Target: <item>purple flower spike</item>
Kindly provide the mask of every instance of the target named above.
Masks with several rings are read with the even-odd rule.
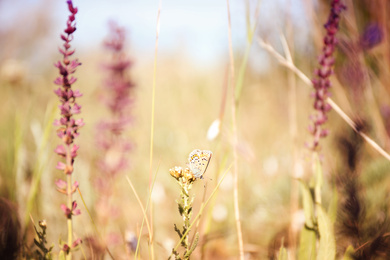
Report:
[[[78,246],[78,245],[82,243],[82,240],[79,238],[77,239],[73,242],[71,247],[74,248]]]
[[[67,185],[67,182],[61,179],[59,179],[55,181],[56,186],[60,189],[66,189]]]
[[[103,101],[107,106],[111,113],[111,118],[101,122],[98,126],[98,137],[97,135],[98,144],[104,155],[98,163],[101,171],[113,176],[127,168],[127,164],[128,158],[126,154],[131,146],[128,141],[120,137],[122,133],[128,126],[132,122],[132,118],[128,111],[130,110],[134,100],[131,96],[133,91],[134,85],[129,76],[128,73],[132,65],[131,61],[127,56],[124,50],[126,34],[124,28],[120,27],[115,23],[111,21],[110,26],[110,34],[104,44],[107,50],[111,53],[112,57],[111,62],[104,65],[107,75],[107,79],[105,80]]]
[[[82,96],[79,90],[73,90],[72,86],[76,81],[77,79],[71,75],[75,73],[76,69],[81,63],[76,59],[71,60],[70,56],[74,54],[74,50],[70,50],[71,46],[70,44],[73,38],[73,33],[76,31],[75,16],[78,10],[73,5],[72,1],[67,1],[68,8],[71,14],[68,16],[67,27],[65,30],[66,35],[61,35],[61,38],[64,42],[63,47],[59,49],[60,52],[63,56],[63,60],[58,62],[54,65],[59,71],[60,76],[53,82],[57,85],[62,86],[54,91],[59,98],[61,105],[59,106],[62,118],[54,121],[56,126],[63,126],[57,131],[57,135],[63,140],[64,144],[57,147],[55,151],[58,154],[62,157],[69,158],[72,160],[65,160],[71,165],[64,165],[64,163],[58,163],[57,168],[64,171],[65,174],[71,174],[72,172],[74,159],[77,155],[78,146],[75,145],[71,146],[74,140],[79,134],[78,129],[84,125],[82,119],[74,119],[73,116],[81,113],[81,106],[76,103],[76,99]]]
[[[60,119],[54,120],[54,124],[57,128],[57,136],[61,139],[62,143],[56,147],[55,152],[64,160],[57,162],[56,168],[62,171],[67,177],[67,181],[61,180],[56,180],[57,191],[66,195],[68,199],[68,205],[62,204],[61,208],[68,220],[72,221],[73,216],[81,214],[81,211],[77,207],[77,202],[72,200],[72,195],[77,189],[79,185],[76,181],[72,186],[72,175],[74,171],[73,165],[76,157],[79,146],[73,142],[79,136],[78,129],[84,125],[83,119],[74,118],[81,113],[81,106],[75,101],[82,96],[79,90],[72,89],[73,84],[78,80],[73,75],[81,64],[77,59],[70,58],[76,51],[70,47],[73,39],[73,34],[76,30],[75,16],[78,10],[73,5],[72,1],[68,0],[67,3],[70,14],[68,17],[64,31],[61,37],[63,44],[59,51],[63,57],[61,61],[57,61],[54,65],[58,70],[59,75],[54,81],[56,88],[53,93],[59,98]],[[67,255],[71,254],[69,245],[65,244],[62,249]],[[72,234],[72,227],[68,233],[68,241],[73,241]],[[76,240],[76,245],[80,243]]]
[[[63,251],[67,253],[65,254],[68,254],[70,250],[70,247],[66,244],[64,244],[64,246],[62,248]]]
[[[313,144],[311,146],[311,150],[318,150],[320,138],[324,138],[328,135],[329,131],[323,128],[323,124],[325,124],[328,119],[327,114],[331,108],[326,100],[330,96],[329,89],[331,85],[329,78],[333,73],[333,67],[335,59],[334,60],[333,54],[336,48],[337,40],[335,35],[338,31],[339,25],[340,13],[347,8],[342,4],[340,0],[333,0],[331,4],[331,11],[329,15],[327,23],[324,26],[327,32],[326,36],[324,37],[322,53],[319,57],[319,67],[314,72],[315,76],[312,81],[315,92],[313,96],[315,100],[314,103],[315,114],[311,116],[312,124],[309,128],[309,131],[313,134],[314,138]]]
[[[65,204],[61,204],[61,208],[67,217],[67,218],[71,218],[72,212]]]
[[[109,62],[105,63],[103,67],[105,74],[106,74],[102,91],[102,102],[110,113],[110,116],[106,119],[101,121],[96,127],[97,132],[96,139],[100,154],[97,165],[100,171],[94,183],[95,188],[98,192],[100,196],[96,203],[96,210],[98,221],[105,223],[108,217],[113,219],[119,216],[121,212],[121,208],[111,205],[110,198],[113,194],[114,189],[113,184],[115,179],[126,170],[129,168],[129,152],[132,145],[125,137],[122,133],[128,130],[131,122],[133,121],[131,113],[134,102],[133,92],[135,85],[131,79],[130,72],[132,64],[125,51],[125,40],[126,36],[124,28],[120,27],[115,23],[110,23],[110,30],[108,38],[104,43],[106,51],[110,58]],[[116,243],[107,238],[107,243],[110,244]],[[107,178],[113,181],[106,182]]]

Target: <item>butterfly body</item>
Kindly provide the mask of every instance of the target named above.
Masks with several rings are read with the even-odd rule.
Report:
[[[205,172],[212,156],[212,152],[207,150],[194,149],[189,155],[188,162],[188,166],[193,175],[197,178],[198,178],[202,179]]]

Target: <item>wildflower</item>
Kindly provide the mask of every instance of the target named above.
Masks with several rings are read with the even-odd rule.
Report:
[[[134,99],[131,96],[134,85],[130,78],[126,75],[131,67],[132,63],[127,57],[124,50],[125,40],[125,30],[114,23],[110,23],[110,35],[103,45],[111,52],[112,56],[110,63],[103,66],[107,72],[107,77],[104,86],[104,96],[103,101],[111,113],[110,118],[100,122],[97,128],[98,132],[97,138],[100,149],[104,151],[103,156],[99,162],[99,166],[102,172],[114,176],[128,167],[128,159],[126,155],[131,149],[132,146],[130,142],[124,139],[121,135],[131,122],[132,117],[129,111]]]
[[[329,78],[333,73],[333,66],[335,60],[333,56],[337,42],[335,35],[338,30],[340,17],[340,13],[346,8],[341,2],[340,0],[333,0],[331,4],[331,11],[329,15],[327,23],[324,26],[327,32],[326,36],[324,38],[324,45],[322,51],[322,53],[319,58],[319,68],[315,70],[315,75],[316,75],[312,81],[315,91],[313,95],[315,100],[314,103],[314,108],[317,112],[312,117],[313,124],[309,126],[309,131],[314,135],[314,140],[311,148],[315,150],[319,148],[319,139],[328,136],[328,130],[323,128],[322,125],[325,124],[328,118],[327,115],[331,107],[326,101],[329,95],[329,88],[332,86]]]
[[[381,43],[384,37],[383,29],[377,24],[373,23],[373,24],[368,25],[365,29],[362,36],[360,38],[360,45],[364,50],[368,50],[374,47],[380,43]]]
[[[58,163],[57,168],[64,171],[65,174],[72,174],[73,170],[73,165],[79,146],[73,143],[74,139],[79,135],[78,131],[84,124],[82,119],[74,120],[73,115],[80,113],[81,106],[75,100],[83,95],[77,90],[73,90],[72,86],[77,80],[71,75],[75,72],[77,67],[82,64],[77,59],[73,60],[70,60],[70,56],[74,54],[75,50],[70,50],[71,46],[70,43],[73,38],[73,34],[76,29],[75,24],[75,16],[78,9],[73,7],[72,1],[67,1],[68,8],[71,13],[68,18],[67,27],[64,31],[66,33],[61,35],[61,39],[64,41],[63,48],[58,49],[62,55],[63,53],[63,61],[58,61],[55,65],[59,70],[60,75],[54,82],[55,84],[61,86],[53,92],[58,96],[61,103],[59,107],[61,112],[61,119],[55,120],[54,125],[60,127],[57,132],[58,137],[61,138],[64,144],[56,147],[55,152],[60,156],[66,159],[66,163],[60,162]]]
[[[68,242],[62,246],[62,251],[66,253],[67,258],[71,259],[71,248],[67,245],[78,245],[82,240],[77,240],[73,241],[72,236],[72,217],[80,214],[76,201],[72,201],[72,195],[76,190],[79,182],[75,182],[72,186],[72,174],[74,170],[74,161],[77,156],[79,146],[74,143],[74,139],[79,136],[78,130],[84,125],[83,119],[75,119],[74,115],[81,113],[81,106],[75,102],[82,94],[77,90],[72,89],[72,85],[76,82],[76,78],[72,76],[76,71],[77,67],[81,65],[79,61],[71,58],[75,51],[71,49],[71,42],[73,39],[73,33],[76,31],[75,16],[79,10],[73,6],[72,0],[68,0],[67,3],[70,14],[68,18],[64,32],[61,36],[63,42],[63,47],[59,48],[59,52],[63,55],[63,59],[53,65],[58,68],[60,76],[55,79],[54,83],[59,86],[54,92],[58,97],[61,104],[59,107],[61,116],[60,120],[55,120],[54,125],[58,127],[57,134],[63,143],[54,150],[60,157],[64,158],[64,162],[58,162],[56,168],[64,172],[67,177],[67,181],[61,180],[56,181],[57,190],[62,193],[68,196],[68,205],[61,204],[61,208],[64,212],[67,219],[68,231]]]
[[[129,168],[129,158],[128,154],[132,147],[132,143],[121,134],[130,127],[129,126],[132,121],[131,108],[134,102],[133,91],[135,85],[130,78],[129,74],[132,64],[131,60],[127,56],[125,51],[126,35],[124,28],[120,27],[115,23],[111,21],[109,35],[104,43],[104,47],[110,56],[110,60],[103,67],[105,74],[102,99],[103,103],[110,113],[109,117],[101,121],[96,127],[97,131],[96,137],[97,145],[100,151],[100,156],[96,164],[100,170],[94,184],[95,188],[99,193],[99,197],[96,203],[96,211],[99,224],[103,226],[107,226],[114,219],[120,216],[121,208],[111,203],[115,178]],[[105,239],[99,246],[96,241],[95,246],[105,248],[114,245],[118,243],[116,238],[120,237],[119,234],[113,233],[110,235],[104,233]],[[112,179],[108,183],[107,179]]]

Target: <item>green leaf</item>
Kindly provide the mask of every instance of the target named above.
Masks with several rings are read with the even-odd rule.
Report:
[[[336,253],[336,246],[333,227],[331,220],[324,210],[320,205],[317,205],[316,209],[318,217],[318,225],[320,237],[319,247],[318,251],[317,260],[330,260],[335,259]]]
[[[288,260],[288,256],[286,248],[282,245],[280,248],[278,258],[278,260]]]
[[[66,260],[65,255],[65,253],[62,249],[59,253],[58,258],[60,260]]]
[[[354,258],[352,256],[353,253],[355,253],[355,248],[354,250],[353,246],[350,245],[346,250],[345,254],[344,255],[343,260],[354,260]]]
[[[182,204],[180,203],[178,203],[178,209],[181,216],[183,215],[184,209]]]
[[[310,192],[309,187],[301,180],[300,179],[300,184],[302,195],[303,202],[303,206],[305,218],[305,223],[308,228],[314,228],[314,209],[312,196]]]
[[[174,224],[174,229],[179,236],[181,238],[182,238],[182,234],[180,230],[177,226],[178,225]]]
[[[303,228],[300,235],[300,240],[298,254],[298,260],[314,260],[316,255],[316,233],[314,230],[310,230],[306,228]]]
[[[189,259],[191,255],[196,248],[197,245],[199,241],[199,233],[197,232],[195,236],[194,242],[192,244],[190,248],[184,256],[184,259]]]

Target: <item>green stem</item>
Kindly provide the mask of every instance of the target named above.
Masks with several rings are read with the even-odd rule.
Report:
[[[188,183],[183,183],[182,189],[182,193],[183,209],[184,209],[183,216],[183,231],[184,233],[187,229],[188,230],[190,223],[190,217],[189,210],[191,206],[191,202],[189,200],[189,195],[190,185],[189,187]],[[184,254],[188,251],[189,239],[189,233],[187,233],[184,238],[183,242],[184,242],[185,253]]]
[[[67,176],[67,207],[72,210],[72,176],[73,175],[69,174]],[[72,216],[71,216],[67,219],[68,233],[68,244],[69,248],[71,246],[73,241],[72,236],[73,231],[72,222]],[[71,251],[69,251],[69,255],[68,253],[66,257],[67,260],[71,260],[72,258]]]

